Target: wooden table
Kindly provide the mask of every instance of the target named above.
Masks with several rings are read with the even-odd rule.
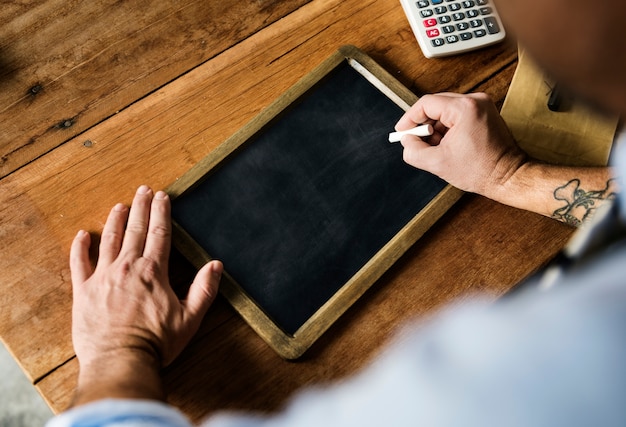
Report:
[[[425,60],[422,55],[397,0],[268,0],[253,2],[191,0],[148,2],[138,0],[78,2],[50,0],[27,6],[11,3],[0,7],[0,337],[55,412],[65,410],[71,399],[78,367],[71,343],[71,288],[68,257],[70,243],[79,227],[98,234],[110,208],[118,201],[130,203],[136,187],[144,182],[157,189],[166,187],[342,44],[361,47],[415,93],[486,91],[501,104],[516,65],[516,48],[509,43],[449,59]],[[466,195],[297,362],[283,361],[219,298],[192,343],[173,365],[163,372],[170,400],[196,421],[219,409],[276,410],[297,388],[342,377],[364,367],[398,326],[413,318],[420,319],[453,300],[478,295],[497,298],[555,254],[573,230],[547,218],[506,207],[475,195]],[[171,273],[177,289],[185,288],[194,270],[175,253]]]

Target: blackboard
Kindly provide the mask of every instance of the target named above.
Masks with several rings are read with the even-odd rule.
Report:
[[[362,52],[354,47],[344,47],[311,73],[169,189],[173,200],[172,215],[175,225],[175,246],[199,267],[212,257],[223,260],[227,274],[221,289],[231,303],[274,349],[285,358],[297,358],[457,199],[460,193],[435,176],[408,166],[402,161],[402,145],[387,142],[388,133],[414,98]]]

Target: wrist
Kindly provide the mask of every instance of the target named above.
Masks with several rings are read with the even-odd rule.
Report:
[[[549,189],[544,187],[545,182],[543,170],[541,164],[535,161],[526,159],[508,175],[506,180],[503,180],[499,186],[493,188],[493,199],[501,203],[514,207],[532,211],[543,214],[547,214],[545,205],[549,199]]]
[[[524,177],[534,166],[534,162],[530,160],[526,154],[522,152],[518,152],[499,159],[493,170],[491,171],[483,189],[480,194],[486,197],[505,204],[511,204],[511,197],[515,195],[516,191],[522,190],[526,181]]]
[[[164,400],[165,398],[160,373],[161,364],[159,359],[149,352],[141,349],[125,349],[120,351],[105,353],[94,359],[80,364],[77,389],[72,407],[107,398],[132,399]]]

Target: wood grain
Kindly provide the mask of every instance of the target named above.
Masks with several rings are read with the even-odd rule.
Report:
[[[23,6],[16,2],[3,3],[0,13],[0,143],[0,177],[4,176],[120,110],[308,2],[303,0],[241,2],[188,0],[180,1],[166,0],[154,2],[143,0],[118,1],[106,0],[87,2],[49,0],[35,5]]]
[[[402,72],[395,66],[386,69],[395,75],[422,75],[423,91],[469,90],[515,59],[516,52],[503,45],[463,58],[432,62],[421,61],[408,26],[396,29],[406,21],[396,1],[344,2],[324,0],[310,3],[150,95],[2,180],[0,191],[0,217],[5,235],[0,249],[3,277],[3,298],[0,333],[32,379],[39,378],[72,356],[69,328],[70,287],[67,260],[69,245],[77,228],[81,227],[98,234],[111,206],[120,201],[129,202],[136,187],[143,182],[162,189],[192,166],[293,84],[337,49],[339,40],[359,46],[382,64],[405,64]],[[28,344],[35,336],[40,345],[36,350]],[[469,75],[463,71],[465,66],[478,70]],[[478,67],[486,55],[489,59],[486,66]],[[416,88],[417,84],[406,78],[409,87]],[[24,303],[22,296],[26,294],[30,300]]]
[[[113,44],[100,56],[94,47],[87,63],[73,63],[93,78],[92,83],[75,88],[72,96],[32,101],[32,125],[18,128],[0,125],[19,137],[25,129],[33,130],[28,136],[44,134],[47,142],[38,143],[14,158],[13,172],[0,181],[0,336],[55,411],[64,410],[72,396],[77,366],[70,339],[71,288],[67,260],[69,244],[78,228],[88,229],[96,238],[110,209],[117,202],[130,202],[137,186],[143,183],[164,189],[342,44],[358,45],[418,96],[426,92],[485,90],[498,102],[502,102],[515,64],[516,48],[503,44],[458,57],[427,61],[421,55],[399,3],[394,0],[313,0],[280,20],[269,10],[271,24],[236,44],[226,43],[221,53],[213,47],[211,59],[194,68],[187,64],[174,72],[166,50],[183,44],[181,39],[155,47],[171,77],[159,75],[160,61],[151,55],[141,73],[134,66],[143,66],[124,56],[129,52],[139,52],[153,27],[147,27],[145,36],[127,37],[124,43]],[[340,378],[361,368],[379,349],[397,327],[411,318],[422,319],[450,302],[476,294],[495,299],[555,254],[572,230],[549,219],[506,207],[477,196],[466,195],[359,300],[310,350],[303,362],[284,362],[221,300],[215,305],[192,344],[164,375],[171,401],[196,421],[218,409],[235,408],[269,411],[280,407],[291,393],[307,384]],[[47,2],[27,13],[16,2],[0,12],[0,20],[12,23],[6,31],[16,40],[22,29],[59,28],[44,17],[49,3],[68,13],[73,3]],[[17,97],[38,81],[45,82],[42,94],[63,92],[68,83],[58,89],[38,76],[21,73],[4,71],[1,84],[13,78],[13,105],[25,114],[30,97]],[[55,58],[70,58],[79,37],[78,32],[67,39],[60,53],[42,51],[40,61],[58,66]],[[16,52],[1,46],[2,70],[15,69]],[[72,68],[46,72],[47,79],[61,82],[73,75]],[[81,118],[68,129],[49,131],[56,122],[74,116]],[[158,20],[165,35],[172,31],[165,24],[187,26],[174,17]],[[172,275],[190,276],[193,272],[187,265],[172,270]],[[83,24],[84,37],[92,41],[100,33]],[[107,73],[126,73],[113,84],[103,76]],[[35,47],[23,44],[22,56],[38,53]],[[18,109],[1,117],[19,122]],[[123,20],[111,6],[101,13]],[[111,101],[98,101],[106,92],[112,92]],[[123,59],[124,65],[116,69],[114,58]],[[110,62],[98,62],[106,52]],[[101,80],[104,87],[92,93]]]

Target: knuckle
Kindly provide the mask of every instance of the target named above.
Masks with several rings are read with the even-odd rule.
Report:
[[[490,102],[491,100],[491,96],[484,92],[478,92],[474,94],[474,97],[478,100],[482,102]]]
[[[110,231],[103,232],[101,236],[101,240],[102,244],[115,246],[120,244],[123,238],[123,234],[117,231],[112,230],[108,230]]]
[[[145,234],[147,229],[147,226],[145,222],[138,221],[128,222],[126,229],[127,234],[128,233],[137,234]]]
[[[146,288],[151,291],[156,280],[160,277],[161,271],[160,264],[150,258],[142,257],[137,259],[125,258],[119,259],[113,273],[113,282],[119,286],[126,288],[128,292],[134,292],[133,289]]]
[[[481,96],[477,96],[468,96],[460,98],[459,100],[462,110],[467,113],[475,116],[480,114],[480,113],[484,108],[484,106],[488,99]]]
[[[158,237],[167,238],[169,237],[171,233],[170,228],[165,225],[153,225],[150,230],[150,234],[151,234]]]
[[[126,282],[131,274],[133,269],[132,262],[126,259],[121,258],[117,262],[116,268],[113,270],[114,282],[117,283],[122,284]]]
[[[154,259],[142,257],[141,260],[141,265],[140,265],[143,277],[152,278],[158,276],[160,269],[159,265]]]
[[[424,108],[424,106],[429,105],[435,102],[442,95],[436,94],[425,94],[421,96],[420,96],[416,103],[413,105],[417,108]]]

